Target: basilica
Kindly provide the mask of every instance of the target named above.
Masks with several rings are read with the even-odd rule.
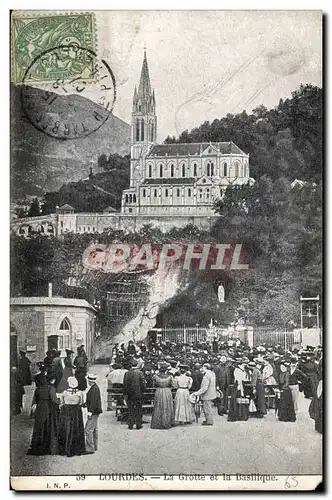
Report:
[[[213,202],[222,197],[225,189],[229,186],[238,185],[255,182],[250,176],[249,167],[249,155],[244,152],[232,142],[219,142],[160,144],[156,144],[157,130],[156,100],[154,91],[151,87],[146,51],[144,55],[138,90],[134,89],[131,134],[130,188],[123,191],[122,202],[122,213],[137,215],[172,215],[176,216],[187,215],[209,216],[213,214]]]

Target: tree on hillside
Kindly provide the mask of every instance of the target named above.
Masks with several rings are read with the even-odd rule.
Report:
[[[220,119],[216,119],[211,122],[204,122],[201,126],[193,128],[190,132],[186,130],[177,137],[167,137],[165,143],[209,142],[207,141],[219,142],[232,141],[246,153],[250,155],[250,172],[252,177],[257,178],[267,175],[274,180],[281,176],[287,177],[291,182],[296,178],[304,180],[318,182],[322,176],[322,160],[323,156],[322,135],[322,89],[311,85],[302,85],[292,95],[290,99],[280,100],[278,105],[274,108],[269,110],[264,106],[257,106],[250,115],[245,111],[236,115],[230,114]]]
[[[122,156],[117,153],[111,153],[108,158],[105,154],[101,154],[98,158],[98,167],[105,171],[113,170],[113,169],[121,171],[122,170],[124,171],[129,170],[130,164],[130,155],[126,155]]]
[[[107,170],[108,168],[108,162],[106,154],[101,154],[98,158],[98,167],[103,170]]]
[[[37,198],[34,198],[32,202],[28,211],[28,217],[35,217],[40,215],[40,207],[39,202]]]

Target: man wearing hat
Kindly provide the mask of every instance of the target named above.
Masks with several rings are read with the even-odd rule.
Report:
[[[21,380],[23,386],[31,385],[32,382],[31,377],[30,364],[31,364],[30,360],[26,357],[26,353],[24,350],[20,350],[20,355],[21,357],[19,362],[18,373]]]
[[[299,382],[306,383],[307,381],[307,377],[297,366],[297,361],[298,361],[296,356],[291,356],[290,360],[289,373],[289,387],[291,391],[294,408],[296,414],[298,410],[299,388]]]
[[[227,413],[226,406],[227,408],[227,400],[228,390],[230,383],[230,376],[229,365],[227,362],[227,358],[224,353],[219,356],[219,363],[215,366],[214,370],[216,377],[216,381],[217,391],[219,388],[222,394],[221,403],[218,409],[219,415],[223,415]]]
[[[43,362],[45,366],[46,371],[47,370],[51,368],[54,355],[55,351],[56,350],[48,350],[46,353],[46,355]]]
[[[120,363],[113,363],[110,367],[108,373],[106,374],[107,382],[107,411],[112,410],[112,396],[111,391],[114,387],[114,389],[123,389],[123,383],[125,374],[128,370],[124,368],[124,366]]]
[[[78,382],[78,388],[83,391],[86,390],[87,386],[86,378],[87,370],[87,362],[86,355],[84,351],[84,345],[82,351],[82,346],[81,346],[77,348],[77,355],[74,360],[73,364],[75,367],[75,377],[77,378]]]
[[[88,419],[85,426],[86,454],[91,454],[98,450],[98,418],[102,411],[100,389],[96,382],[97,378],[96,374],[90,373],[87,377],[88,386],[90,387],[86,395],[86,405],[88,412]]]
[[[211,366],[209,363],[205,363],[202,368],[203,373],[203,377],[200,389],[194,393],[195,396],[199,396],[203,402],[203,411],[205,416],[205,420],[202,425],[213,425],[212,401],[217,398],[216,385],[216,380],[215,373],[211,370]]]
[[[81,356],[83,356],[85,363],[87,366],[88,360],[88,358],[85,351],[85,347],[83,343],[82,345],[79,346],[78,351],[79,351]]]
[[[192,372],[192,380],[193,378],[192,389],[193,391],[197,391],[200,389],[202,380],[203,378],[203,373],[201,370],[201,364],[196,362],[194,365],[194,368]]]
[[[142,407],[144,398],[144,391],[146,384],[142,371],[138,368],[138,364],[136,359],[131,360],[131,369],[124,374],[123,390],[128,408],[128,428],[132,430],[135,424],[137,430],[141,429],[143,425],[142,419],[143,415]]]

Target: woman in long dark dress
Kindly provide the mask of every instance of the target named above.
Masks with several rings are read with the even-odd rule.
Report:
[[[36,387],[32,403],[32,407],[35,412],[34,428],[30,447],[27,453],[30,455],[38,455],[57,454],[58,421],[58,408],[59,408],[54,385],[55,381],[55,376],[50,373],[46,379],[43,371],[35,377]]]
[[[265,399],[265,394],[263,382],[263,378],[261,370],[259,369],[260,365],[256,365],[254,361],[248,363],[248,366],[250,374],[250,378],[252,390],[252,394],[251,396],[255,406],[256,410],[251,416],[259,418],[263,418],[267,413]]]
[[[56,384],[56,373],[49,372],[46,378],[49,384],[50,402],[50,424],[51,428],[50,445],[50,453],[53,455],[58,453],[58,443],[59,421],[59,416],[60,412],[59,405],[59,401],[57,397]]]
[[[69,456],[80,455],[85,452],[85,441],[82,409],[83,399],[83,394],[78,388],[78,380],[74,377],[69,377],[68,382],[69,388],[62,393],[60,401],[61,406],[60,413],[59,434],[59,438],[58,442],[59,446],[59,454]]]
[[[323,384],[322,380],[320,380],[317,387],[316,391],[312,400],[309,407],[309,414],[311,418],[315,421],[315,430],[321,434],[323,430]]]
[[[173,377],[166,372],[169,366],[168,363],[162,362],[159,367],[159,374],[156,374],[154,378],[156,389],[154,400],[154,406],[151,423],[151,429],[168,429],[174,426],[174,409],[172,393],[171,389],[173,385]]]
[[[61,380],[57,387],[57,393],[61,393],[65,390],[69,388],[68,382],[68,378],[73,376],[74,374],[73,364],[72,357],[73,351],[69,349],[66,349],[66,356],[64,359],[64,368]]]
[[[282,363],[280,366],[279,384],[280,392],[280,398],[278,412],[278,417],[279,421],[288,422],[296,422],[296,415],[293,402],[291,390],[289,387],[289,373],[286,368]]]
[[[318,371],[318,367],[314,360],[312,356],[307,356],[304,363],[301,367],[301,371],[307,376],[307,380],[304,386],[304,394],[305,398],[309,399],[310,398],[315,397],[316,392],[319,380]]]

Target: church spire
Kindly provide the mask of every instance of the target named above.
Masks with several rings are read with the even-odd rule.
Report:
[[[134,159],[139,158],[142,153],[142,145],[146,148],[156,142],[157,130],[156,103],[154,91],[151,86],[146,51],[146,47],[144,47],[144,53],[138,89],[135,87],[133,99],[132,126],[132,145],[131,158]]]
[[[144,47],[144,54],[142,66],[141,71],[140,80],[138,88],[138,92],[135,87],[133,102],[137,106],[136,110],[145,113],[155,113],[155,101],[151,86],[148,65],[146,51],[146,47]]]

